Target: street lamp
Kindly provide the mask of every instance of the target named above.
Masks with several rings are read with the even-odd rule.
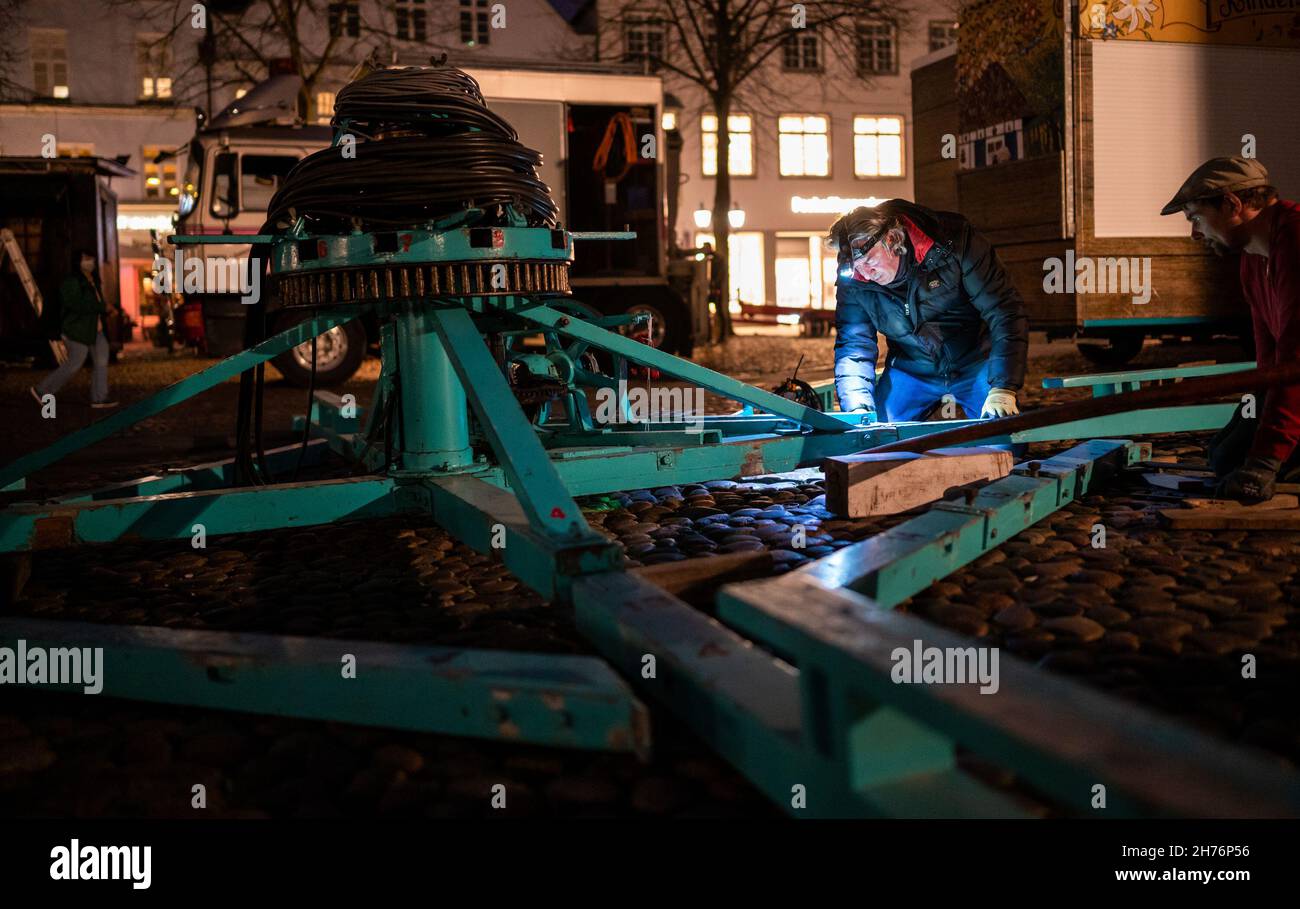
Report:
[[[667,92],[664,96],[661,120],[661,128],[665,131],[673,131],[678,129],[682,107],[681,101],[674,95]]]
[[[711,226],[712,220],[712,212],[704,207],[704,203],[702,201],[699,208],[693,213],[694,221],[697,227],[702,230],[707,229]]]
[[[738,230],[744,226],[745,220],[745,213],[743,209],[737,207],[732,209],[728,213],[728,222],[732,228]]]

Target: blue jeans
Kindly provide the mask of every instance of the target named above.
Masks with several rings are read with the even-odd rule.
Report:
[[[106,401],[108,396],[107,367],[109,356],[109,345],[104,333],[100,330],[93,345],[85,345],[63,336],[67,352],[67,359],[45,378],[34,387],[41,397],[48,393],[56,394],[82,367],[88,355],[92,357],[93,367],[91,385],[91,403],[100,403]]]
[[[930,378],[915,376],[895,367],[886,367],[876,384],[875,400],[882,420],[886,422],[917,421],[934,405],[949,396],[956,404],[960,404],[968,419],[979,419],[981,410],[991,387],[988,380],[988,360],[976,364],[955,378],[939,377]],[[940,419],[956,419],[955,407],[950,413],[940,413]]]

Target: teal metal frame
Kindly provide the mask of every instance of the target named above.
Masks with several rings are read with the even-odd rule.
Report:
[[[1042,382],[1043,388],[1090,388],[1093,396],[1098,397],[1139,390],[1144,384],[1155,384],[1187,378],[1227,374],[1256,368],[1256,363],[1252,361],[1223,364],[1213,364],[1198,366],[1151,369],[1064,377],[1045,377]]]
[[[461,734],[506,741],[541,741],[564,747],[649,754],[649,719],[644,705],[602,660],[590,656],[548,655],[269,635],[6,618],[0,620],[0,646],[101,648],[100,694],[110,697],[430,732],[458,730]],[[84,685],[53,686],[76,694]]]
[[[479,552],[499,552],[509,570],[543,596],[572,603],[580,632],[646,693],[665,702],[771,797],[797,814],[1024,814],[1021,804],[971,777],[954,760],[959,744],[1005,762],[1070,806],[1084,779],[1106,780],[1124,813],[1217,809],[1235,771],[1247,772],[1242,807],[1297,806],[1295,780],[1154,718],[1130,748],[1173,741],[1165,751],[1209,755],[1191,795],[1138,787],[1113,754],[1061,753],[1050,740],[958,695],[885,685],[880,643],[945,634],[885,610],[1074,499],[1118,463],[1143,459],[1132,442],[1091,442],[992,483],[966,503],[941,503],[919,518],[781,578],[724,589],[715,620],[622,569],[622,550],[589,527],[573,496],[787,471],[903,438],[940,431],[972,421],[881,424],[810,408],[658,351],[567,311],[562,298],[513,292],[381,299],[367,266],[405,268],[400,283],[432,261],[568,262],[577,234],[504,227],[500,245],[478,246],[458,227],[414,231],[394,245],[364,234],[316,238],[297,230],[266,238],[276,275],[316,274],[311,293],[325,292],[338,268],[354,305],[330,310],[0,470],[0,487],[12,487],[65,455],[216,385],[372,308],[382,317],[382,373],[370,404],[345,414],[342,399],[322,391],[297,426],[317,436],[305,451],[317,463],[328,447],[370,472],[352,479],[231,488],[232,462],[217,462],[45,502],[18,503],[0,510],[0,553],[95,542],[187,538],[201,522],[209,536],[395,514],[425,514]],[[112,655],[112,693],[127,697],[416,728],[563,746],[650,752],[651,733],[640,702],[590,659],[477,651],[406,650],[354,643],[6,620],[0,637],[100,646]],[[685,423],[594,425],[580,389],[611,385],[575,362],[588,346],[739,402],[742,412]],[[572,382],[563,421],[526,417],[477,320],[569,340],[547,359]],[[1218,405],[1134,412],[993,438],[995,444],[1179,431],[1227,421]],[[1112,744],[1131,710],[1034,669],[1015,667],[1016,692],[1049,691],[1073,704],[1076,724]],[[386,668],[372,687],[336,685],[341,647]],[[394,463],[385,465],[374,441],[380,414],[394,414]],[[296,445],[267,453],[279,465],[297,459]],[[659,673],[645,678],[645,656],[656,656]],[[1127,388],[1122,375],[1093,386]]]

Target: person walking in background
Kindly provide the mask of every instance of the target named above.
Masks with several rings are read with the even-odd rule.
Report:
[[[64,281],[60,290],[61,314],[61,333],[67,348],[67,360],[30,390],[39,404],[47,394],[56,394],[81,368],[89,354],[92,358],[91,406],[95,408],[109,408],[117,406],[116,402],[108,400],[107,368],[109,356],[109,345],[106,332],[109,314],[121,311],[116,307],[110,307],[104,300],[95,268],[97,260],[92,251],[78,250],[78,269]]]

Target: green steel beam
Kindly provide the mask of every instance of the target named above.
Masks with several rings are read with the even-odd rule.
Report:
[[[977,445],[994,444],[1004,438],[1014,442],[1037,442],[1076,439],[1125,437],[1178,432],[1187,432],[1222,428],[1231,417],[1236,405],[1230,403],[1206,404],[1134,410],[1027,430],[997,439],[972,443]]]
[[[983,486],[968,503],[942,502],[920,515],[890,529],[846,547],[792,572],[828,587],[845,587],[871,597],[878,607],[891,608],[972,561],[1088,492],[1100,481],[1127,465],[1149,458],[1149,446],[1119,441],[1093,440],[1048,459],[1019,465],[1011,475]]]
[[[649,714],[624,682],[603,662],[595,657],[415,646],[346,640],[17,619],[0,619],[0,643],[14,648],[21,639],[30,648],[103,648],[99,676],[103,695],[137,700],[474,737],[515,743],[648,754],[650,746]],[[82,692],[85,686],[58,686],[72,694]]]
[[[234,459],[230,458],[163,472],[99,488],[90,492],[76,493],[51,499],[54,504],[78,503],[145,496],[174,492],[217,489],[230,486],[234,481]],[[293,468],[297,463],[302,447],[301,443],[293,443],[265,451],[268,470],[277,475]],[[324,439],[309,440],[302,462],[304,466],[315,466],[321,463],[329,447]]]
[[[0,552],[16,552],[131,539],[179,539],[193,537],[196,524],[202,524],[206,536],[315,525],[348,519],[386,516],[416,507],[406,505],[393,495],[395,482],[386,476],[172,493],[141,497],[65,504],[21,504],[0,511]]]
[[[1047,377],[1042,380],[1042,388],[1068,388],[1089,387],[1093,389],[1093,395],[1098,397],[1113,393],[1118,389],[1137,390],[1144,383],[1225,374],[1253,369],[1257,364],[1253,361],[1188,367],[1180,367],[1114,372],[1062,377]]]
[[[768,642],[792,659],[811,689],[811,678],[821,680],[804,702],[809,713],[829,713],[830,726],[844,726],[854,715],[835,716],[833,706],[859,698],[869,710],[890,709],[953,744],[961,745],[1008,769],[1056,799],[1072,814],[1101,817],[1156,815],[1235,817],[1293,817],[1300,812],[1300,775],[1260,753],[1220,743],[1191,728],[1003,653],[997,661],[996,690],[981,691],[980,683],[901,684],[894,679],[900,652],[910,656],[934,647],[941,653],[974,653],[979,643],[916,617],[890,610],[850,590],[830,588],[808,577],[787,577],[728,586],[720,593],[727,620],[757,640]],[[882,735],[873,740],[832,728],[822,740],[809,743],[849,762],[856,779],[883,763],[909,765],[916,750],[925,761],[935,745],[915,735],[909,740]],[[947,805],[948,793],[932,788],[921,801],[933,812],[950,816],[963,806]],[[1105,788],[1105,809],[1094,808],[1097,784]]]
[[[539,532],[531,526],[518,498],[510,492],[470,475],[453,475],[426,481],[423,486],[429,493],[429,506],[435,521],[459,540],[474,549],[487,554],[498,553],[507,567],[525,584],[548,599],[568,600],[570,578],[578,575],[617,570],[622,566],[623,552],[621,547],[596,535],[578,542],[558,541]],[[414,488],[404,487],[404,492],[414,494]]]
[[[583,341],[639,364],[656,369],[702,388],[825,432],[844,432],[847,428],[844,421],[781,397],[605,329],[545,306],[539,306],[517,311],[517,315],[526,320]]]
[[[0,469],[0,488],[52,464],[72,453],[104,439],[125,428],[153,416],[284,352],[338,325],[344,324],[359,315],[362,310],[331,309],[329,314],[313,317],[290,328],[257,345],[174,384],[91,425],[71,433],[45,448],[21,457]]]
[[[789,815],[801,817],[923,816],[935,813],[935,806],[959,805],[972,816],[1020,816],[1024,813],[1007,798],[953,768],[950,749],[924,763],[884,759],[862,762],[856,780],[844,765],[804,746],[800,671],[759,649],[734,632],[641,578],[620,572],[577,579],[574,584],[574,606],[579,629],[628,678],[637,680],[640,691],[666,705]],[[908,735],[934,749],[935,736],[892,711],[879,711],[855,726],[854,736],[878,739],[877,750],[905,756],[898,742]]]
[[[517,399],[466,310],[457,308],[433,311],[431,318],[483,431],[532,527],[556,539],[576,541],[604,539],[591,529],[556,472],[532,425],[524,416]]]

